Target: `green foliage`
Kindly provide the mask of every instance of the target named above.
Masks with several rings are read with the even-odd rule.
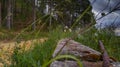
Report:
[[[43,63],[47,62],[51,59],[53,51],[55,48],[55,46],[56,42],[51,39],[48,39],[47,41],[41,44],[40,43],[36,43],[34,44],[35,46],[32,50],[24,52],[24,50],[22,53],[18,51],[20,50],[17,48],[15,50],[13,56],[13,65],[11,66],[16,67],[40,67]]]
[[[34,13],[33,8],[34,10],[33,3],[35,3],[31,0],[10,0],[12,1],[11,5],[12,4],[11,8],[12,8],[11,25],[12,29],[15,29],[16,30],[25,28],[31,24],[32,24],[34,20],[33,21],[33,17],[36,17],[37,20],[39,17],[47,16],[46,17],[42,19],[42,17],[40,20],[43,24],[46,23],[46,26],[49,27],[49,26],[54,28],[57,27],[58,23],[60,26],[60,24],[64,26],[68,26],[71,27],[74,23],[76,20],[77,17],[83,13],[86,8],[90,5],[90,9],[85,14],[83,18],[77,22],[77,24],[75,23],[75,26],[79,25],[78,24],[78,22],[82,24],[80,25],[85,25],[92,22],[90,22],[92,16],[90,14],[92,13],[91,10],[92,7],[91,6],[89,0],[83,0],[85,1],[79,0],[50,0],[52,1],[46,0],[36,0],[39,1],[39,8],[36,4],[35,7],[35,14],[32,13]],[[6,27],[6,23],[4,22],[6,22],[7,14],[7,1],[5,0],[1,0],[2,6],[2,11],[1,9],[2,16],[1,14],[2,20],[2,27]],[[38,23],[36,23],[36,28],[39,28]],[[49,8],[46,7],[49,6]],[[46,10],[48,11],[45,11]],[[82,21],[84,22],[81,22]]]
[[[14,51],[14,53],[12,57],[12,62],[13,62],[11,66],[12,67],[39,67],[46,63],[47,63],[52,59],[52,55],[58,41],[59,40],[62,38],[65,38],[71,36],[69,35],[73,35],[69,32],[65,33],[67,32],[62,32],[61,28],[57,27],[59,28],[54,29],[54,30],[49,32],[48,39],[47,41],[43,43],[39,43],[38,41],[38,43],[34,43],[35,46],[30,50],[28,51],[23,51],[25,50],[21,51],[22,50],[18,47],[16,47]]]
[[[82,1],[76,0],[55,0],[55,4],[56,4],[54,8],[55,8],[55,9],[54,13],[55,11],[58,17],[58,21],[65,25],[69,27],[73,27],[74,25],[74,27],[79,25],[79,23],[82,25],[86,25],[90,23],[91,23],[91,18],[94,16],[91,16],[91,12],[92,14],[91,9],[92,8],[89,1],[87,0]],[[80,19],[81,20],[76,20],[76,19]],[[88,7],[89,5],[89,9]]]
[[[13,62],[11,66],[12,67],[38,67],[46,65],[45,66],[47,65],[58,58],[60,57],[59,56],[53,59],[52,60],[52,55],[57,43],[60,39],[68,37],[67,38],[74,36],[72,35],[75,35],[75,33],[71,32],[63,32],[63,31],[59,25],[59,27],[53,30],[49,31],[47,38],[48,36],[48,40],[43,43],[39,43],[39,42],[34,43],[35,46],[31,49],[28,51],[21,51],[21,49],[17,47],[16,48],[14,51],[14,53],[12,57],[12,62]],[[111,34],[111,31],[106,30],[98,31],[96,29],[92,28],[87,31],[83,33],[85,34],[78,35],[78,36],[75,40],[86,45],[91,47],[97,50],[99,50],[98,47],[98,40],[102,40],[107,51],[108,51],[109,55],[119,60],[120,60],[120,56],[118,54],[120,53],[119,50],[120,50],[119,47],[120,41],[119,43],[120,38],[115,36],[112,32]],[[67,56],[63,56],[61,57],[60,58],[66,57]],[[68,58],[74,58],[70,56],[70,57],[68,56]]]
[[[1,42],[3,40],[9,40],[13,38],[14,37],[16,36],[14,35],[13,35],[12,31],[4,30],[5,29],[0,29],[0,38]]]
[[[7,42],[12,41],[19,41],[17,42],[21,41],[25,41],[33,39],[36,39],[48,37],[48,33],[44,31],[38,30],[40,31],[23,31],[25,32],[21,31],[16,32],[18,31],[9,31],[5,29],[0,29],[0,41],[9,41]]]
[[[115,58],[120,61],[120,56],[117,54],[120,54],[120,50],[119,46],[120,42],[120,37],[115,36],[114,33],[110,32],[112,31],[106,30],[101,30],[99,31],[94,28],[91,29],[83,34],[82,35],[78,35],[78,36],[75,40],[86,45],[91,47],[99,51],[100,49],[99,48],[101,47],[98,47],[98,40],[102,40],[103,43],[110,56],[114,57]]]
[[[56,60],[64,58],[69,58],[74,60],[77,61],[77,62],[79,66],[79,67],[83,67],[82,62],[81,64],[80,60],[73,56],[69,55],[60,55],[54,58],[48,62],[42,65],[44,66],[41,67],[46,67],[51,63]]]

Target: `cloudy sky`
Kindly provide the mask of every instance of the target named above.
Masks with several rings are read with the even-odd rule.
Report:
[[[93,9],[91,10],[94,12],[95,16],[97,22],[96,27],[100,28],[104,28],[109,26],[112,25],[115,27],[120,27],[120,0],[90,0],[90,1],[92,4]],[[105,13],[107,15],[103,17],[101,14],[101,13]]]

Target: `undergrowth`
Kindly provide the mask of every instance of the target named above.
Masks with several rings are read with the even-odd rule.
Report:
[[[63,31],[61,27],[59,27],[51,31],[48,31],[47,35],[46,33],[45,36],[48,38],[44,43],[36,42],[32,45],[36,45],[35,46],[31,48],[31,49],[27,51],[23,50],[21,51],[22,48],[16,47],[13,54],[11,60],[12,58],[12,63],[10,67],[41,67],[45,65],[47,64],[45,63],[51,62],[49,61],[53,59],[52,56],[53,53],[57,44],[57,43],[60,39],[73,37],[76,33],[75,31],[69,32],[70,31],[64,32]],[[120,61],[120,55],[119,57],[120,51],[119,45],[120,43],[120,37],[114,35],[114,33],[108,30],[99,30],[99,31],[94,28],[92,28],[87,31],[81,34],[78,34],[78,35],[74,40],[79,42],[94,49],[99,51],[100,50],[98,46],[98,40],[102,40],[102,43],[103,41],[105,47],[108,52],[109,56],[113,57],[114,58],[119,61]],[[31,37],[36,38],[38,37],[39,39],[38,35],[42,35],[40,36],[44,35],[44,34],[45,33],[41,34],[41,32],[36,32],[38,33],[34,33],[30,35],[27,35],[26,37],[26,34],[21,34],[18,38],[19,40],[19,37],[23,37],[25,36],[26,38],[26,39]]]
[[[18,47],[15,48],[14,53],[12,56],[12,63],[11,67],[40,67],[44,64],[48,62],[52,59],[52,55],[54,51],[58,41],[63,38],[67,38],[71,36],[73,34],[70,32],[64,32],[59,28],[58,28],[54,30],[49,32],[48,35],[48,40],[47,40],[43,43],[37,42],[39,43],[34,43],[35,46],[31,49],[28,51],[24,51],[24,49],[21,53],[21,49]]]
[[[78,36],[75,40],[81,43],[94,49],[100,51],[99,47],[100,48],[98,45],[98,41],[101,40],[103,43],[105,47],[105,48],[107,51],[109,55],[110,56],[114,58],[119,61],[120,61],[120,55],[119,57],[120,51],[120,47],[119,49],[120,45],[120,37],[119,36],[115,36],[114,34],[115,33],[107,29],[103,30],[98,30],[94,28],[91,29],[83,34],[82,35],[78,35]]]

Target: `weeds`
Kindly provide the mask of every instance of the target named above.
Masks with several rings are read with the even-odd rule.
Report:
[[[21,52],[21,48],[16,47],[14,51],[14,55],[13,53],[11,60],[12,58],[12,62],[11,67],[40,67],[45,65],[51,61],[52,59],[53,61],[52,56],[53,52],[57,44],[57,43],[60,39],[72,37],[72,36],[77,33],[73,32],[62,32],[64,31],[60,28],[62,27],[59,27],[55,29],[51,31],[50,31],[46,34],[48,39],[48,40],[43,43],[38,42],[34,43],[35,46],[31,49],[27,51],[23,50]],[[78,35],[76,39],[75,37],[75,40],[94,49],[99,50],[98,47],[98,40],[102,40],[105,45],[106,50],[108,51],[109,55],[115,58],[120,61],[119,51],[120,51],[119,47],[120,41],[119,43],[120,37],[115,36],[113,32],[112,34],[111,32],[107,30],[97,31],[96,29],[92,28],[82,34]],[[35,34],[34,34],[34,35],[38,36]]]
[[[111,56],[115,58],[120,61],[120,55],[119,57],[120,51],[120,47],[119,49],[120,45],[120,37],[113,35],[115,34],[108,30],[103,30],[99,31],[94,28],[91,29],[83,34],[78,36],[75,40],[81,43],[83,43],[83,44],[88,46],[94,49],[99,51],[98,44],[98,40],[102,40],[102,42],[103,42],[105,47],[109,54]]]
[[[43,43],[39,43],[38,41],[38,43],[34,43],[35,46],[30,50],[28,51],[24,51],[23,49],[22,53],[20,50],[22,50],[17,47],[15,48],[14,53],[12,57],[12,63],[11,67],[40,67],[44,64],[50,61],[52,58],[53,51],[54,51],[58,41],[59,40],[63,38],[70,37],[68,36],[73,35],[69,32],[70,33],[66,32],[62,32],[62,30],[61,30],[57,28],[58,29],[56,29],[51,32],[49,32],[48,39],[47,41]]]

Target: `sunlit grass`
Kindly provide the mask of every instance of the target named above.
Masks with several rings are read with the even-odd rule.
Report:
[[[39,67],[48,62],[52,59],[52,55],[56,46],[58,41],[63,38],[70,37],[72,34],[69,32],[61,32],[63,31],[59,29],[61,28],[58,28],[54,30],[49,32],[48,39],[47,38],[46,42],[42,43],[34,43],[35,47],[34,45],[34,48],[28,51],[24,51],[20,52],[22,51],[19,52],[19,51],[20,50],[18,46],[14,51],[14,53],[12,57],[12,62],[13,62],[11,66],[14,67],[31,67],[31,66],[35,67]]]

